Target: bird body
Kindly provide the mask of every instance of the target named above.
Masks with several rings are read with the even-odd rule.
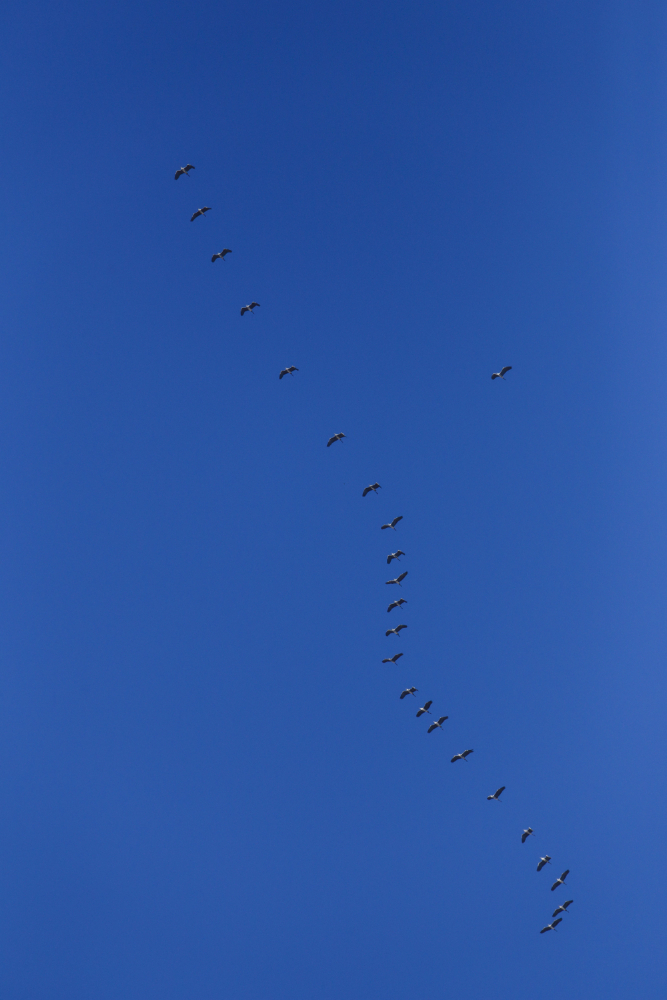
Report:
[[[546,855],[540,858],[537,868],[538,873],[542,869],[546,864],[551,863],[551,856]]]
[[[207,212],[211,210],[211,206],[205,206],[197,210],[196,210],[192,216],[190,221],[194,221],[198,216],[203,216]]]
[[[362,496],[365,497],[368,493],[372,491],[376,493],[379,488],[381,488],[380,484],[376,482],[373,484],[366,487],[363,491]]]
[[[448,716],[443,716],[429,726],[427,733],[434,731],[436,729],[441,728],[442,724],[448,719]]]
[[[389,565],[393,559],[400,561],[400,556],[405,555],[405,554],[402,550],[398,549],[395,553],[390,553],[387,557],[387,564]]]
[[[469,754],[473,753],[474,751],[473,749],[469,749],[455,755],[451,760],[452,764],[453,763],[459,760],[466,760]]]
[[[561,885],[565,884],[565,880],[568,874],[569,874],[569,870],[565,870],[561,875],[554,883],[551,888],[551,892]]]
[[[181,175],[189,176],[189,171],[196,168],[191,164],[187,164],[186,166],[178,169],[175,174],[175,180],[178,180]]]
[[[430,714],[429,709],[432,704],[432,700],[428,700],[418,711],[415,716],[418,718],[423,714],[427,713]]]
[[[233,251],[227,247],[220,252],[216,253],[212,256],[211,261],[214,262],[218,259],[222,259],[224,262],[225,256],[229,253]]]
[[[408,627],[404,623],[395,628],[387,630],[385,634],[387,636],[394,634],[398,635],[401,630]]]
[[[542,934],[548,931],[552,930],[556,930],[557,925],[562,922],[562,918],[558,918],[548,925],[541,929],[540,933]]]
[[[416,687],[412,687],[404,690],[400,695],[400,699],[403,700],[407,695],[411,695],[416,698],[415,692],[419,691]]]
[[[398,659],[405,654],[400,653],[396,653],[393,657],[389,658],[384,658],[381,663],[392,663],[395,665]]]
[[[558,906],[552,915],[552,917],[556,917],[559,913],[566,913],[573,900],[569,900]]]
[[[500,372],[494,373],[491,376],[492,381],[497,378],[501,378],[505,381],[504,377],[506,373],[512,369],[512,366],[504,366]]]
[[[387,612],[390,612],[393,608],[400,607],[405,603],[407,603],[407,600],[401,598],[391,603],[387,609]]]
[[[504,790],[506,786],[502,786],[497,789],[495,793],[487,796],[487,800],[493,800],[500,801],[499,797]]]
[[[279,379],[282,379],[286,374],[290,374],[293,378],[293,372],[300,370],[294,366],[290,366],[281,371],[279,375]]]
[[[240,313],[241,317],[247,312],[254,316],[254,308],[261,306],[257,301],[253,301],[241,308]]]
[[[529,826],[529,828],[523,830],[521,841],[522,839],[522,843],[525,843],[526,839],[531,835],[534,835],[534,831]]]
[[[403,515],[395,517],[390,523],[385,524],[381,526],[381,530],[391,528],[396,531],[396,525],[399,521],[403,519]]]
[[[404,572],[400,574],[397,578],[390,580],[386,581],[386,585],[396,584],[400,586],[402,581],[408,575],[408,571],[404,571]]]

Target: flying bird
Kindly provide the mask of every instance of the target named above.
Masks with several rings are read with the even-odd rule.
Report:
[[[248,304],[241,308],[240,313],[241,317],[248,311],[252,316],[254,313],[254,308],[260,306],[259,302],[253,301],[249,304]]]
[[[463,752],[456,755],[451,759],[452,764],[453,763],[459,760],[466,760],[469,754],[475,751],[472,749],[468,749]]]
[[[429,709],[432,704],[432,700],[428,700],[418,711],[415,716],[418,718],[423,714],[427,713],[430,714]]]
[[[401,624],[395,628],[386,631],[385,635],[388,636],[391,634],[395,634],[398,635],[400,631],[401,630],[407,627],[407,625],[403,624]]]
[[[491,379],[502,378],[503,380],[506,373],[512,369],[512,366],[504,366],[500,372],[491,374]]]
[[[381,526],[381,530],[389,528],[396,530],[396,525],[399,521],[403,519],[403,515],[395,517],[390,523],[385,524]]]
[[[190,221],[194,221],[198,216],[203,216],[207,212],[211,210],[211,206],[205,206],[195,211],[196,212],[192,216]]]
[[[282,379],[286,374],[290,374],[292,377],[294,371],[300,370],[294,366],[291,366],[281,371],[279,375],[279,379]]]
[[[407,600],[401,598],[391,603],[387,609],[387,612],[389,612],[394,608],[402,606],[405,603],[407,603]]]
[[[397,660],[405,654],[402,653],[396,653],[393,657],[389,658],[384,658],[381,663],[391,663],[396,664]]]
[[[563,913],[567,912],[567,908],[572,904],[573,900],[568,900],[562,904],[556,909],[552,915],[552,917],[556,917],[559,913]]]
[[[548,931],[553,930],[555,931],[558,924],[562,922],[562,918],[558,918],[548,925],[541,929],[540,933],[542,934]]]
[[[334,443],[343,439],[345,436],[342,432],[336,434],[330,438],[326,446],[329,447]]]
[[[561,875],[554,883],[551,888],[551,891],[553,891],[559,886],[565,884],[565,880],[570,870],[565,870]]]
[[[493,800],[500,801],[499,797],[504,790],[506,786],[502,786],[497,789],[495,793],[487,796],[487,800]]]
[[[229,253],[233,251],[227,247],[220,252],[216,253],[212,256],[211,261],[214,262],[218,259],[222,259],[224,262],[225,256]]]
[[[441,717],[430,725],[427,731],[429,733],[442,726],[443,722],[447,720],[448,716]]]
[[[181,175],[189,176],[189,171],[196,168],[191,164],[187,164],[186,166],[178,169],[175,174],[175,180],[178,180]]]
[[[395,553],[390,553],[387,557],[387,564],[389,565],[393,559],[400,561],[400,556],[406,554],[402,550],[398,549]]]
[[[537,868],[538,873],[542,869],[546,864],[551,863],[551,856],[546,855],[540,858]]]
[[[397,578],[387,581],[385,581],[386,585],[394,584],[401,585],[402,579],[403,581],[408,574],[408,570],[403,572]]]
[[[400,699],[402,700],[408,695],[416,696],[415,694],[418,690],[414,686],[404,690],[400,695]]]
[[[528,828],[523,830],[522,837],[521,839],[523,844],[526,840],[530,835],[534,835],[534,831],[530,827]]]
[[[382,487],[377,482],[373,484],[366,487],[363,491],[362,496],[365,497],[368,493],[372,491],[377,493],[378,489]]]

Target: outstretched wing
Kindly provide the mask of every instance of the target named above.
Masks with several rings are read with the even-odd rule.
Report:
[[[393,527],[401,520],[403,519],[403,516],[399,516],[395,518],[394,518],[390,526]]]
[[[176,171],[175,176],[175,180],[179,180],[178,179],[185,171],[181,168],[180,168]]]
[[[559,882],[560,881],[563,882],[569,873],[570,870],[566,870],[561,874]]]
[[[501,786],[500,788],[496,790],[494,797],[498,798],[503,791],[504,791],[506,786]]]
[[[337,439],[335,436],[331,438],[330,438],[327,444],[327,447],[330,447]]]
[[[499,375],[498,373],[494,373],[491,375],[491,379],[493,380],[499,377]],[[545,928],[548,929],[550,928]]]
[[[245,314],[244,313],[248,311],[248,308],[244,306],[244,307],[241,308],[240,313],[241,316]]]
[[[408,575],[408,571],[404,571],[404,572],[400,574],[397,578],[398,582],[400,583]]]
[[[186,171],[188,171],[192,169],[195,169],[194,165],[188,163],[184,169]]]
[[[548,925],[546,926],[540,930],[540,934],[542,934],[552,929],[552,925]]]
[[[405,690],[400,694],[400,698],[401,700],[405,698],[410,692],[409,690]]]
[[[404,624],[400,624],[402,625],[397,626],[396,631],[397,633],[402,629],[406,628],[408,626]]]
[[[367,487],[363,490],[362,497],[364,497],[370,492],[372,488],[370,486],[368,487]]]
[[[512,370],[512,366],[506,366],[501,369],[500,376],[503,377],[508,371]]]
[[[251,309],[256,307],[260,307],[260,305],[258,302],[254,301],[252,303],[251,301],[250,307]]]
[[[527,832],[522,834],[522,839],[521,837],[522,843],[525,843],[526,840],[529,835]]]
[[[561,921],[562,923],[562,919],[560,916],[559,918],[553,921],[552,926],[553,930]]]
[[[442,723],[448,719],[448,716],[442,716],[444,717],[440,717],[438,721],[438,725],[442,725]]]
[[[202,210],[198,210],[191,216],[191,220],[189,221],[194,221],[195,218],[202,214],[201,211]]]
[[[424,705],[423,708],[424,710],[428,710],[432,704],[433,703],[432,700],[428,700]]]
[[[475,751],[473,749],[469,749],[465,751],[464,751],[461,756],[465,759],[470,754]]]
[[[279,379],[282,379],[287,372],[287,370],[282,370],[279,375]]]

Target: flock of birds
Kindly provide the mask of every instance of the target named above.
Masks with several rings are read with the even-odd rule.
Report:
[[[540,930],[540,935],[556,929],[563,919],[561,915],[566,913],[573,900],[567,900],[554,910],[551,921]],[[449,717],[444,715],[429,724],[427,734],[441,729]],[[452,764],[462,760],[466,761],[475,750],[467,749],[451,757]],[[386,585],[396,585],[400,587],[407,576],[409,571],[403,571],[396,577],[386,581]],[[416,712],[417,719],[426,714],[431,715],[430,709],[434,700],[427,700]],[[175,172],[175,181],[182,176],[189,177],[190,171],[196,168],[189,163]],[[551,886],[552,893],[564,884],[570,869],[566,869]],[[406,554],[400,548],[386,556],[388,566],[394,560],[399,561]],[[397,530],[397,526],[404,516],[400,515],[388,523],[381,525],[381,530]],[[503,366],[500,371],[491,374],[492,381],[499,378],[504,381],[507,373],[512,370],[512,366]],[[240,313],[242,317],[246,313],[253,315],[254,309],[260,306],[259,302],[253,301],[241,308]],[[501,802],[500,797],[507,787],[503,785],[487,796],[487,800]],[[386,637],[393,635],[399,636],[401,631],[407,628],[407,624],[400,624],[395,627],[387,629],[385,633]],[[279,372],[280,381],[287,375],[293,376],[299,369],[292,364]],[[230,248],[225,248],[211,257],[213,264],[219,259],[224,261],[227,255],[233,252]],[[418,689],[412,686],[400,692],[399,699],[403,700],[409,696],[416,697]],[[365,487],[361,497],[365,497],[370,493],[376,493],[382,487],[376,482]],[[387,613],[406,604],[407,600],[402,597],[388,604]],[[202,206],[191,215],[191,222],[210,211],[211,206]],[[346,434],[339,432],[330,437],[327,443],[327,448],[344,439]],[[547,864],[551,864],[551,856],[546,854],[538,861],[537,872],[541,871]],[[383,664],[396,664],[404,653],[400,652],[382,660]],[[522,845],[534,834],[532,827],[524,829],[521,838]]]

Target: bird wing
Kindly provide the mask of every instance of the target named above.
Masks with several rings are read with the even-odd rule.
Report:
[[[394,629],[390,629],[385,632],[385,635],[388,636],[391,634],[396,634],[396,630]]]
[[[197,210],[191,217],[191,220],[189,221],[192,221],[201,214],[201,210]]]
[[[408,571],[404,571],[404,572],[400,574],[397,578],[397,581],[400,583],[408,575]]]
[[[216,253],[212,256],[211,261],[214,262],[222,255]]]
[[[462,753],[462,756],[465,758],[475,750],[471,749],[468,749]]]
[[[250,305],[251,308],[258,307],[260,307],[260,304],[257,302],[253,301]]]
[[[570,901],[565,901],[562,905],[562,909],[565,910],[566,910],[573,901],[574,900],[568,900]]]
[[[433,703],[432,700],[428,700],[424,705],[423,708],[424,710],[428,710],[432,704]]]
[[[244,315],[244,313],[248,311],[247,307],[242,307],[240,311],[240,316]]]
[[[384,658],[381,663],[394,662],[394,660],[390,658]]]
[[[528,833],[523,833],[521,839],[523,844],[526,840],[529,835]]]
[[[362,497],[364,497],[371,491],[371,487],[367,487],[363,490]]]
[[[494,373],[491,375],[491,379],[493,380],[499,377],[499,375],[498,373]]]
[[[399,516],[395,518],[394,518],[392,522],[391,523],[391,527],[395,527],[395,526],[399,521],[403,519],[403,516]]]
[[[561,917],[557,918],[559,919],[553,921],[552,926],[553,929],[555,929],[556,925],[563,921]]]
[[[438,725],[442,725],[442,723],[448,719],[448,716],[442,716],[444,717],[440,717],[438,721]]]
[[[503,377],[506,373],[512,369],[512,366],[506,366],[501,369],[500,376]]]
[[[396,662],[398,658],[402,657],[405,654],[399,653],[398,653],[392,658],[392,662]]]
[[[180,168],[176,171],[175,176],[175,180],[177,180],[184,172],[185,171],[181,168]]]
[[[329,447],[337,440],[336,437],[331,437],[333,438],[330,438],[327,444],[327,447]]]
[[[282,370],[279,375],[279,379],[282,379],[287,372],[286,370]]]
[[[506,786],[501,786],[495,793],[495,797],[497,797],[504,791]]]
[[[407,696],[410,692],[410,691],[406,689],[400,694],[400,698],[401,700]]]
[[[185,171],[192,170],[190,169],[195,169],[194,165],[191,164],[187,164],[185,168]]]
[[[570,870],[565,870],[561,875],[559,881],[563,882],[569,873]]]
[[[400,606],[398,604],[398,603],[399,602],[392,602],[387,609],[388,614],[394,607]]]
[[[542,869],[546,863],[546,862],[543,861],[541,859],[539,863],[538,862],[537,870],[538,872],[542,870]]]
[[[398,626],[397,625],[396,631],[397,633],[402,629],[406,628],[407,626],[406,624],[402,624]]]
[[[387,564],[389,565],[394,557],[393,554],[391,554],[387,556]]]
[[[553,891],[561,884],[561,880],[559,879],[555,881],[551,888],[551,891]]]
[[[385,524],[381,526],[381,530],[383,530],[391,527],[391,524]]]
[[[553,913],[551,918],[555,918],[559,913],[563,912],[564,908],[561,904]]]
[[[224,248],[220,255],[223,257],[227,254],[231,252],[234,252],[229,248]]]
[[[428,733],[429,733],[438,727],[437,723],[433,723],[428,727],[427,732]]]
[[[376,483],[373,484],[373,489],[376,490],[380,488],[381,488],[380,484],[376,482]]]
[[[540,934],[542,934],[552,929],[551,925],[548,925],[546,926],[540,930]]]

